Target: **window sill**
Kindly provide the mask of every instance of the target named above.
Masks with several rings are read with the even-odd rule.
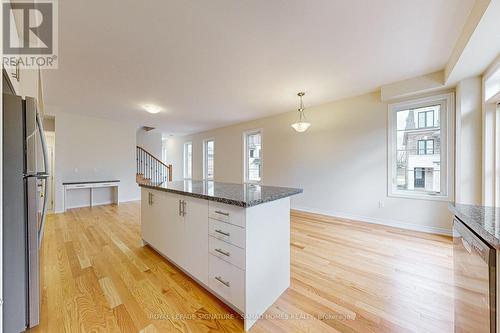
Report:
[[[244,181],[243,183],[245,184],[252,185],[262,185],[262,181]]]
[[[448,196],[437,195],[425,194],[411,193],[404,191],[398,191],[396,192],[392,192],[388,194],[388,197],[401,198],[411,199],[422,200],[434,201],[451,202],[452,200],[451,196],[447,195]]]

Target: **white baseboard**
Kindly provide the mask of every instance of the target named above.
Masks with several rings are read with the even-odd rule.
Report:
[[[430,226],[426,226],[415,224],[407,223],[395,220],[376,218],[346,213],[335,211],[323,210],[301,206],[295,206],[291,209],[304,212],[317,214],[357,221],[388,226],[393,227],[410,230],[428,233],[435,234],[450,236],[452,235],[451,229]]]
[[[141,197],[137,198],[127,199],[119,201],[119,203],[125,203],[130,202],[141,201]]]
[[[121,203],[125,203],[139,201],[142,199],[140,197],[138,198],[127,199],[119,201],[119,205]],[[115,202],[111,201],[108,201],[110,202],[104,202],[94,203],[93,206],[97,206],[104,205],[112,204]],[[87,204],[83,204],[85,205],[71,206],[73,207],[67,207],[67,209],[81,208],[86,207],[91,207]],[[60,214],[65,212],[62,210],[56,210],[52,213],[56,214]]]

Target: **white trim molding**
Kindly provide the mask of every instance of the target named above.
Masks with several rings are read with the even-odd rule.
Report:
[[[295,206],[290,208],[293,210],[309,213],[323,215],[330,217],[362,222],[387,226],[402,229],[434,234],[449,236],[453,235],[452,234],[452,229],[444,228],[407,223],[395,220],[363,216],[359,215],[336,211],[319,209],[302,206]]]

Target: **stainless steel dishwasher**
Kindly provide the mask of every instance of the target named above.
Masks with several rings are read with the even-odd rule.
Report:
[[[465,332],[476,333],[496,333],[496,251],[491,247],[463,223],[455,217],[453,225],[453,239],[455,302],[454,318],[455,324],[455,333]]]

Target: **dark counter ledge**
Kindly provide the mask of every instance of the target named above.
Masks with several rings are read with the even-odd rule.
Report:
[[[500,250],[500,207],[495,207],[476,205],[450,203],[449,207],[452,213],[457,217],[472,230],[487,242],[491,246],[499,250]]]
[[[141,187],[195,197],[237,206],[245,208],[276,200],[304,192],[302,189],[248,184],[238,184],[209,181],[195,181],[187,180],[185,181],[178,181],[162,183],[158,185],[140,184]]]
[[[83,184],[100,183],[109,183],[120,182],[120,180],[99,180],[95,181],[79,181],[63,182],[62,185],[66,185]]]

